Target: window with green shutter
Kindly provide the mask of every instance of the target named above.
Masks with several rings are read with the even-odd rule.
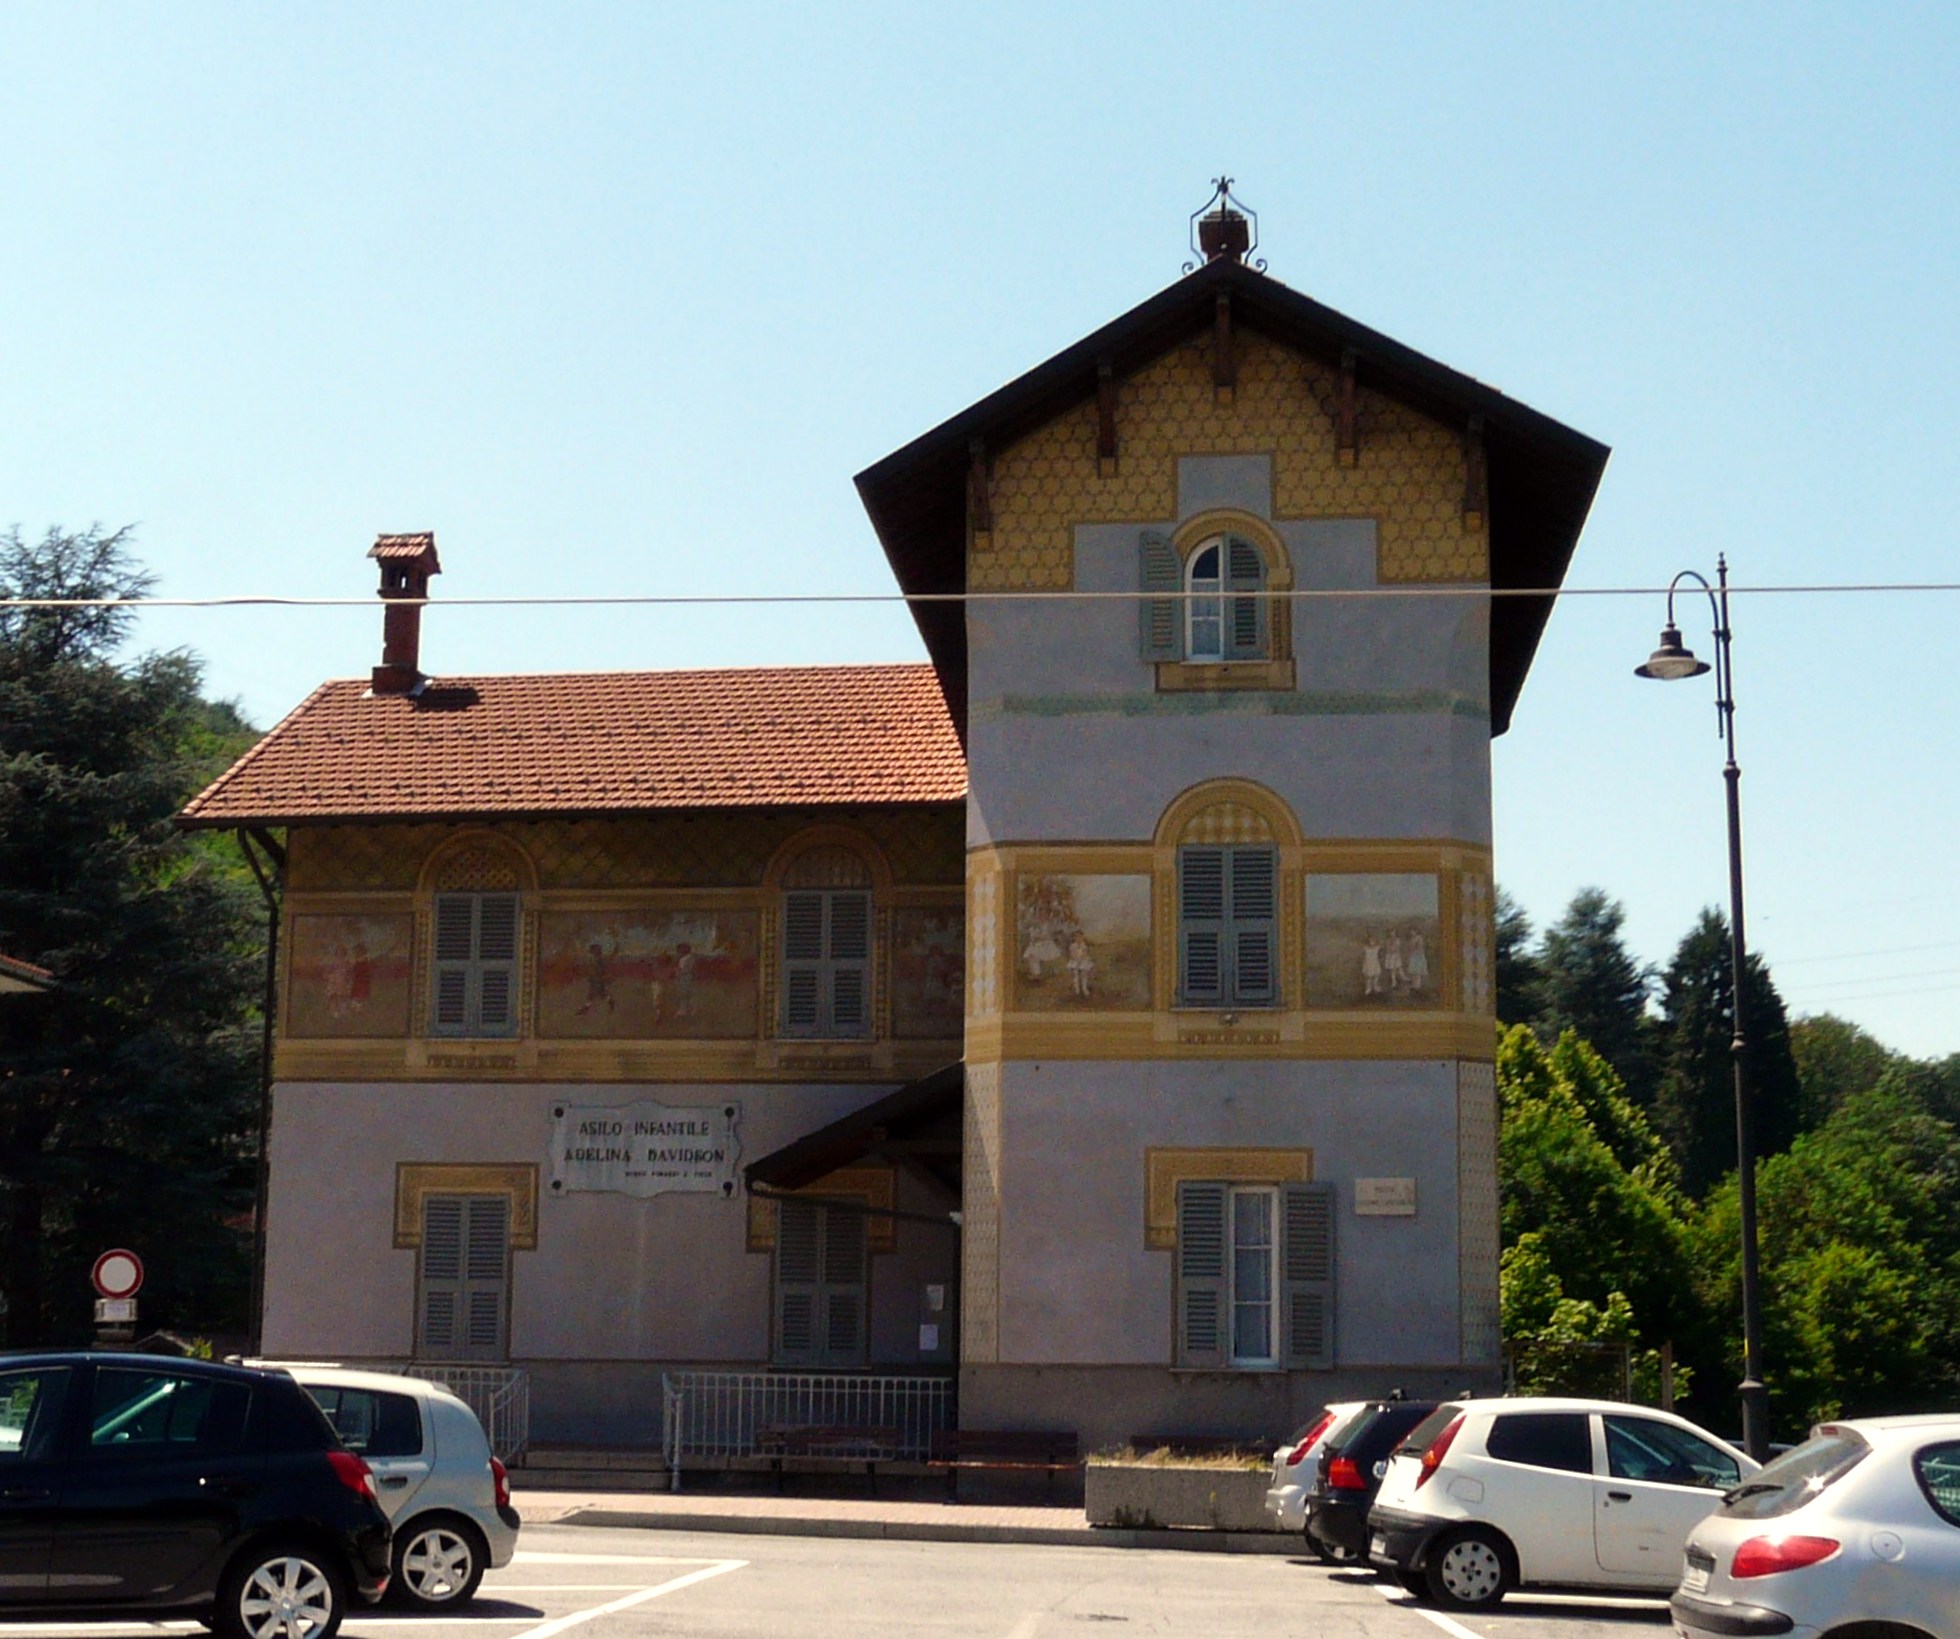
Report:
[[[434,896],[433,923],[431,1035],[455,1037],[502,1037],[517,1033],[518,963],[521,916],[519,896],[513,893],[441,893]]]
[[[1270,845],[1200,844],[1178,849],[1179,1003],[1190,1006],[1271,1006],[1279,999],[1278,972],[1277,853]]]
[[[1334,1366],[1334,1303],[1333,1196],[1331,1186],[1316,1184],[1249,1184],[1185,1180],[1177,1187],[1176,1304],[1176,1364],[1187,1368],[1328,1370]]]
[[[868,892],[855,889],[792,889],[783,894],[781,1033],[790,1037],[851,1038],[869,1034],[871,1017],[872,900]]]
[[[774,1363],[780,1366],[819,1369],[860,1367],[866,1363],[868,1323],[868,1246],[863,1213],[786,1197],[779,1200],[776,1244]]]
[[[420,1359],[501,1360],[507,1357],[507,1309],[509,1274],[510,1202],[508,1196],[431,1194],[424,1198],[417,1299],[417,1354]]]

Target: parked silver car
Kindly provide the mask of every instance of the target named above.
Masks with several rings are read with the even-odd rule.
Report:
[[[1682,1578],[1670,1602],[1677,1631],[1691,1639],[1745,1639],[1751,1635],[1831,1638],[1852,1632],[1898,1639],[1960,1639],[1960,1415],[1947,1414],[1850,1420],[1820,1426],[1811,1438],[1728,1492],[1720,1508],[1696,1526],[1686,1542]]]
[[[466,1403],[440,1385],[412,1377],[311,1364],[293,1364],[286,1368],[322,1407],[346,1446],[365,1460],[374,1474],[379,1500],[394,1527],[391,1595],[422,1609],[453,1609],[472,1598],[486,1570],[508,1565],[515,1551],[521,1518],[511,1504],[505,1467],[492,1453],[482,1427]]]

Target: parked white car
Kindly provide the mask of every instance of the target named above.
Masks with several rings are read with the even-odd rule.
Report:
[[[1677,1416],[1648,1407],[1590,1400],[1523,1397],[1446,1403],[1414,1430],[1393,1455],[1369,1519],[1369,1559],[1418,1596],[1455,1609],[1490,1607],[1520,1584],[1667,1593],[1679,1579],[1682,1548],[1691,1530],[1719,1504],[1721,1493],[1758,1469],[1750,1458]]]
[[[1689,1639],[1786,1634],[1799,1639],[1855,1633],[1906,1639],[1960,1639],[1960,1416],[1948,1414],[1851,1420],[1819,1426],[1809,1441],[1771,1462],[1694,1528],[1685,1547],[1681,1579],[1670,1603],[1676,1630]]]
[[[1305,1533],[1305,1498],[1315,1476],[1320,1451],[1334,1430],[1369,1402],[1345,1402],[1326,1405],[1320,1415],[1300,1429],[1273,1453],[1272,1485],[1265,1495],[1264,1506],[1280,1530]]]
[[[438,1384],[407,1376],[308,1364],[285,1367],[321,1406],[348,1449],[363,1457],[374,1475],[378,1498],[394,1529],[391,1595],[419,1609],[452,1609],[471,1600],[487,1569],[507,1566],[515,1552],[521,1517],[511,1505],[506,1468],[492,1453],[480,1423],[464,1401]]]

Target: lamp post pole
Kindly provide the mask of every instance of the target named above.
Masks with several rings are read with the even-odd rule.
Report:
[[[1727,564],[1720,555],[1715,587],[1696,571],[1682,571],[1669,586],[1667,620],[1660,647],[1636,674],[1664,680],[1699,675],[1711,669],[1682,646],[1673,616],[1673,594],[1683,580],[1694,580],[1709,597],[1716,648],[1715,672],[1719,729],[1725,741],[1725,782],[1730,913],[1729,922],[1733,1031],[1731,1049],[1739,1186],[1744,1362],[1744,1376],[1740,1386],[1744,1449],[1759,1463],[1768,1457],[1767,1389],[1762,1377],[1760,1276],[1749,1042],[1745,1020],[1746,948],[1740,809],[1740,769],[1736,758]]]

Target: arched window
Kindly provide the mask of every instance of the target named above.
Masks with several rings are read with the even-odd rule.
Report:
[[[1265,662],[1283,658],[1288,645],[1275,642],[1268,590],[1290,584],[1283,561],[1277,574],[1266,549],[1248,534],[1229,530],[1204,535],[1186,549],[1162,533],[1146,530],[1140,538],[1142,591],[1161,595],[1145,598],[1140,607],[1142,656],[1148,660],[1202,665],[1241,662]]]
[[[430,891],[429,1035],[444,1037],[507,1037],[519,1034],[523,893],[532,877],[527,862],[515,847],[496,837],[470,837],[438,855],[424,875]]]

